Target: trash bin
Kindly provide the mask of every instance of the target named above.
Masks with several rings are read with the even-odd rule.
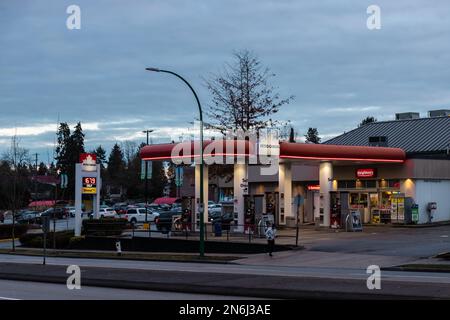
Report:
[[[214,223],[214,228],[215,236],[217,237],[222,236],[222,225],[220,221],[218,221]]]

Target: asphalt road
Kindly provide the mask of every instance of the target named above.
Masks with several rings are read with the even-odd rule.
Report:
[[[367,277],[366,269],[356,268],[316,267],[306,267],[259,265],[222,264],[204,263],[191,263],[185,262],[181,263],[173,262],[147,261],[123,260],[94,259],[72,258],[60,258],[50,257],[46,259],[48,265],[57,265],[62,266],[77,265],[81,267],[91,267],[164,271],[196,272],[201,273],[220,273],[224,274],[286,276],[289,277],[305,277],[337,279],[349,279],[366,281]],[[439,284],[446,283],[450,284],[450,273],[427,272],[382,271],[382,280],[415,283],[435,283]],[[42,257],[0,254],[0,262],[12,263],[42,264]]]
[[[257,299],[251,298],[231,296],[182,293],[157,291],[137,290],[119,289],[111,288],[83,286],[78,290],[69,290],[64,284],[55,284],[35,282],[20,281],[4,280],[0,280],[0,300],[106,300],[165,300],[238,300]]]
[[[391,256],[403,256],[420,258],[429,257],[444,252],[450,251],[450,225],[445,226],[424,228],[404,228],[382,227],[364,227],[364,232],[340,232],[336,233],[324,232],[319,232],[309,229],[301,231],[300,242],[310,250],[323,252],[367,254]]]

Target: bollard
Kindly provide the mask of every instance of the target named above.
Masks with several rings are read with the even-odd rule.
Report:
[[[118,256],[121,256],[122,253],[121,248],[121,244],[119,240],[116,240],[116,244],[115,242],[116,248],[116,252]]]

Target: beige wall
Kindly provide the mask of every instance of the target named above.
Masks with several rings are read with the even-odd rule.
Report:
[[[377,168],[377,178],[390,179],[406,179],[410,178],[415,179],[450,179],[450,160],[422,159],[409,159],[403,164],[376,164],[358,165],[354,164],[346,166],[335,165],[333,169],[333,178],[339,180],[352,180],[356,179],[356,168]]]
[[[295,165],[293,162],[292,167],[292,181],[319,181],[319,165]],[[249,166],[248,175],[249,182],[278,182],[278,173],[274,175],[262,175],[260,170],[261,166],[253,165],[255,166]]]

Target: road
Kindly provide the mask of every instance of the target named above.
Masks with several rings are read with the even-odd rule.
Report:
[[[0,300],[102,300],[106,299],[111,300],[200,300],[238,300],[257,299],[251,298],[232,296],[181,293],[155,291],[118,289],[112,288],[94,287],[82,286],[80,290],[68,290],[66,286],[62,284],[54,284],[35,282],[0,280]]]
[[[97,259],[69,258],[60,258],[50,257],[46,259],[48,265],[54,265],[67,266],[75,264],[81,267],[96,267],[144,270],[169,271],[194,272],[203,273],[223,273],[227,274],[284,276],[293,277],[305,277],[339,279],[349,279],[367,281],[367,276],[366,269],[356,268],[316,267],[301,267],[287,266],[224,264],[202,263],[185,263],[152,261],[119,260]],[[446,283],[450,284],[450,273],[426,272],[382,271],[382,279],[389,281],[424,283],[435,283],[439,284]],[[42,264],[42,257],[10,255],[4,254],[0,254],[0,262],[36,264]]]

